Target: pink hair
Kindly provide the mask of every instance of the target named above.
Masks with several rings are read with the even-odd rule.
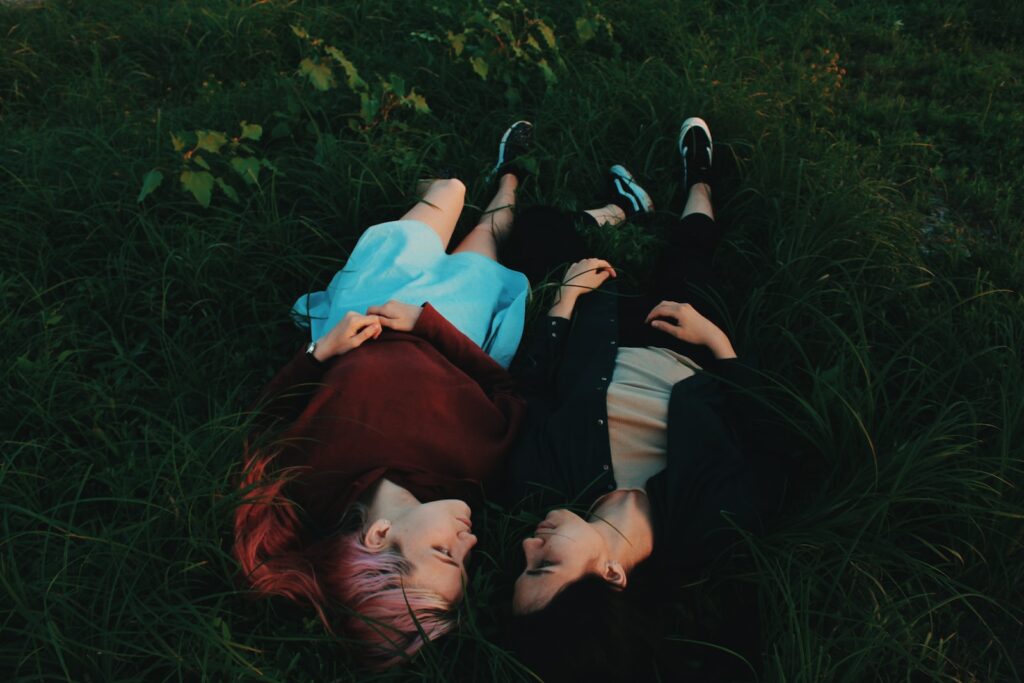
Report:
[[[413,569],[398,547],[375,552],[365,545],[362,528],[365,524],[366,507],[356,502],[345,515],[358,519],[359,530],[309,543],[295,505],[282,494],[289,477],[269,477],[269,468],[273,457],[257,455],[249,458],[241,481],[244,497],[235,514],[234,553],[246,578],[257,592],[265,596],[278,595],[300,603],[310,604],[330,633],[334,631],[329,613],[334,606],[345,606],[348,613],[340,619],[346,632],[367,645],[366,659],[381,668],[390,666],[415,653],[429,640],[445,634],[455,626],[452,605],[439,595],[427,589],[404,585],[403,580]]]

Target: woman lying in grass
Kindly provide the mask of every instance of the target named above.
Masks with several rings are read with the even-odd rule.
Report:
[[[615,296],[615,269],[605,260],[587,258],[569,220],[553,220],[546,229],[549,240],[562,242],[574,263],[567,270],[555,304],[528,337],[513,368],[529,399],[528,419],[511,457],[512,500],[538,497],[542,506],[569,504],[581,514],[564,507],[551,510],[523,545],[525,569],[514,584],[512,648],[546,680],[644,680],[658,636],[648,633],[648,618],[630,615],[628,595],[639,572],[655,567],[677,579],[707,563],[738,539],[735,528],[756,529],[777,498],[780,469],[749,432],[759,427],[758,402],[743,394],[752,373],[739,359],[729,337],[708,317],[714,309],[708,299],[712,256],[721,236],[713,218],[710,182],[712,147],[710,132],[702,119],[691,118],[683,123],[679,139],[687,201],[680,221],[672,228],[655,272],[652,296],[640,299]],[[636,201],[622,202],[617,221],[653,209],[647,194],[627,174],[617,181]],[[539,264],[525,273],[542,277],[548,266]]]
[[[311,605],[329,630],[367,645],[360,651],[380,665],[394,662],[454,627],[454,609],[464,593],[468,555],[475,542],[470,503],[479,497],[481,484],[497,473],[521,420],[524,403],[512,393],[512,381],[505,368],[521,338],[527,278],[496,263],[497,245],[511,227],[518,179],[509,171],[513,153],[528,142],[531,125],[520,121],[505,132],[496,169],[500,186],[483,219],[449,256],[445,252],[463,206],[465,188],[458,179],[433,180],[419,203],[399,220],[368,228],[326,291],[300,298],[295,309],[311,322],[313,341],[277,374],[261,395],[259,439],[250,439],[243,482],[244,501],[236,511],[234,550],[247,580],[259,594],[280,596]]]

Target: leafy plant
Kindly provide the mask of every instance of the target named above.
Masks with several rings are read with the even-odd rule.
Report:
[[[618,48],[618,46],[614,41],[614,30],[611,21],[605,16],[598,9],[588,2],[582,15],[575,20],[576,35],[581,43],[586,43],[598,39],[602,36]],[[615,54],[618,56],[618,49]]]
[[[389,119],[396,110],[409,110],[423,114],[430,113],[430,108],[424,96],[416,92],[415,88],[406,89],[405,79],[392,73],[386,78],[376,76],[376,85],[372,86],[361,77],[356,67],[340,48],[325,43],[323,39],[311,36],[304,28],[292,24],[292,32],[311,48],[312,55],[301,60],[297,72],[319,91],[326,92],[338,87],[335,69],[339,67],[344,74],[344,80],[348,89],[360,98],[359,116],[350,117],[349,125],[366,131]]]
[[[558,82],[558,72],[564,71],[565,64],[559,50],[554,26],[542,18],[520,0],[502,0],[495,5],[479,2],[466,18],[465,23],[457,32],[449,30],[443,35],[426,32],[415,32],[411,35],[418,39],[446,44],[456,60],[468,65],[479,78],[506,84],[506,96],[513,100],[518,98],[518,88],[531,82],[533,74],[539,71],[548,87]]]
[[[239,194],[235,186],[239,180],[245,186],[258,185],[261,168],[266,168],[272,172],[278,171],[271,162],[256,155],[256,150],[245,141],[257,142],[262,138],[263,130],[261,125],[240,121],[240,134],[231,138],[225,132],[203,129],[171,133],[171,141],[174,151],[180,155],[181,160],[179,180],[183,189],[192,194],[198,203],[206,209],[210,204],[214,187],[219,188],[224,195],[234,202],[239,202]],[[137,201],[141,202],[162,184],[165,175],[160,169],[154,168],[145,175]]]

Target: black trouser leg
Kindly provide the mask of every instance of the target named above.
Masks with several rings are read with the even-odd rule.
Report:
[[[576,229],[577,222],[583,220],[593,221],[592,217],[582,212],[569,212],[543,206],[534,206],[517,213],[509,237],[502,247],[501,258],[503,264],[526,275],[531,285],[536,285],[548,278],[560,278],[564,271],[565,266],[586,257],[586,246]]]
[[[649,293],[634,297],[626,294],[620,298],[619,346],[657,346],[671,349],[689,357],[702,366],[707,365],[713,357],[705,347],[692,345],[678,340],[645,324],[646,314],[663,299],[691,304],[702,314],[721,327],[722,323],[714,296],[716,280],[712,264],[714,253],[721,239],[721,231],[710,217],[704,214],[691,214],[669,229],[666,246],[657,261]],[[508,267],[526,274],[532,286],[549,278],[558,279],[566,266],[588,256],[585,243],[575,229],[579,221],[595,221],[585,212],[569,212],[542,206],[528,208],[517,215],[510,236],[502,250],[502,261]]]
[[[633,298],[624,298],[620,305],[620,346],[657,346],[671,349],[688,357],[704,367],[713,357],[706,347],[687,344],[644,323],[647,314],[660,302],[666,300],[691,304],[703,315],[721,327],[722,323],[715,298],[716,278],[712,265],[714,253],[721,239],[721,231],[710,216],[696,213],[681,219],[667,231],[667,244],[657,261],[649,294]]]

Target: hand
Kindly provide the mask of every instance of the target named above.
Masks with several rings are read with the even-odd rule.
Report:
[[[341,355],[362,345],[365,341],[378,338],[382,331],[381,321],[374,315],[361,315],[351,310],[326,334],[318,342],[314,356],[321,361],[336,355]]]
[[[690,304],[667,301],[662,301],[649,312],[645,320],[651,326],[687,343],[708,346],[717,359],[731,358],[736,356],[728,337],[719,327],[702,315]]]
[[[598,288],[610,277],[617,277],[615,270],[606,260],[595,258],[587,258],[570,265],[563,279],[561,289],[562,295],[568,294],[576,296],[587,293]]]
[[[595,258],[587,258],[570,265],[566,272],[555,303],[549,311],[548,315],[566,318],[570,318],[578,297],[598,288],[610,277],[617,277],[615,270],[606,260]]]
[[[389,299],[384,305],[372,306],[367,309],[368,314],[378,315],[381,325],[390,329],[407,332],[412,331],[416,324],[422,311],[421,307]]]

